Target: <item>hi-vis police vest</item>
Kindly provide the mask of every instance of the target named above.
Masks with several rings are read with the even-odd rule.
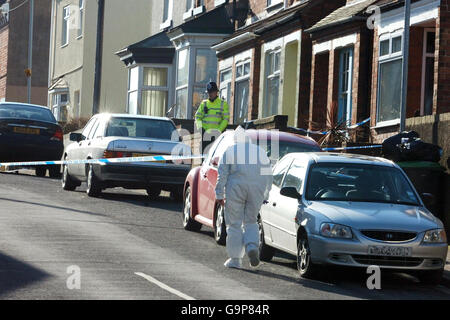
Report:
[[[206,131],[212,129],[216,129],[222,132],[225,130],[228,124],[230,116],[228,104],[223,100],[217,97],[212,103],[209,99],[202,101],[195,115],[195,119],[196,125],[198,130],[204,129]]]

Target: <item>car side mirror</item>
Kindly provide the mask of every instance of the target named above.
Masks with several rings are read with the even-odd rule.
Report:
[[[211,161],[211,165],[215,167],[218,167],[220,159],[219,157],[214,157]]]
[[[83,140],[83,137],[81,133],[70,133],[70,141],[72,141],[79,142]]]
[[[295,199],[300,200],[302,196],[301,195],[297,190],[295,187],[284,187],[280,190],[280,194],[287,197],[293,198]]]
[[[433,194],[427,193],[423,193],[422,192],[421,197],[423,201],[423,202],[428,209],[432,207],[435,203],[435,196]]]

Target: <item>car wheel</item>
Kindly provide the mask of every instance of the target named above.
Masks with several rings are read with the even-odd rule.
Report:
[[[260,216],[258,219],[259,233],[260,240],[259,244],[260,260],[263,261],[269,261],[273,258],[275,251],[276,250],[272,247],[268,246],[265,242],[264,235],[264,231],[262,223]]]
[[[306,278],[316,278],[318,274],[318,266],[312,263],[311,258],[311,252],[307,236],[305,233],[301,233],[300,238],[298,242],[297,257],[297,268],[301,277]]]
[[[35,168],[35,172],[36,176],[40,177],[44,177],[46,176],[47,168],[43,166],[40,166]]]
[[[161,188],[157,187],[151,187],[146,189],[148,197],[152,200],[156,200],[159,197],[161,193]]]
[[[183,226],[185,230],[192,231],[198,231],[200,230],[202,225],[198,222],[192,219],[191,216],[191,196],[190,187],[188,187],[185,193],[184,203],[183,208]]]
[[[87,188],[86,192],[88,196],[93,197],[94,197],[98,196],[101,192],[101,185],[93,170],[93,166],[91,163],[88,168],[87,177]]]
[[[222,205],[218,205],[216,208],[215,216],[214,231],[214,237],[216,242],[220,245],[225,245],[226,243],[226,228],[224,211],[224,207]]]
[[[437,285],[441,283],[442,278],[444,269],[440,269],[438,270],[420,271],[417,276],[422,283],[429,285]]]
[[[73,180],[69,174],[67,165],[63,165],[63,169],[62,180],[61,179],[63,189],[68,191],[72,191],[76,189],[77,185]]]
[[[61,169],[60,165],[53,165],[48,167],[49,173],[50,178],[60,178],[61,176]]]

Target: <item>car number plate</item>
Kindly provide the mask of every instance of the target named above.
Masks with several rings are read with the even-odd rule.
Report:
[[[40,129],[34,128],[18,127],[14,127],[12,132],[24,134],[28,134],[39,135],[40,133]]]
[[[132,157],[142,157],[157,156],[156,154],[146,154],[138,153],[134,153],[133,152]],[[150,161],[153,163],[166,163],[166,161],[165,160],[162,160],[158,161]]]
[[[368,254],[371,255],[382,256],[403,257],[407,257],[412,255],[412,249],[408,247],[402,247],[380,246],[369,246],[368,250]]]

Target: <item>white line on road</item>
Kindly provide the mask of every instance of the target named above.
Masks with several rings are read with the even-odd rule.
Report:
[[[140,272],[135,272],[135,274],[157,285],[163,289],[182,298],[186,300],[196,300],[196,299],[185,294],[177,290],[172,288],[161,282],[150,276]]]

